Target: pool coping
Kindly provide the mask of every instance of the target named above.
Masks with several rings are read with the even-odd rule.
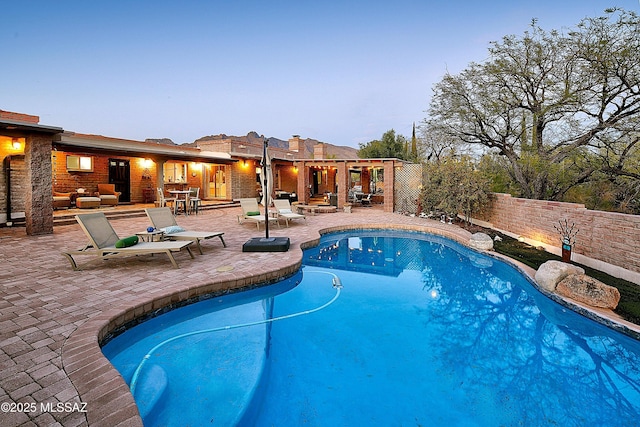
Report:
[[[86,414],[88,424],[94,426],[109,425],[143,426],[135,401],[125,381],[102,353],[100,345],[105,338],[120,328],[150,314],[159,313],[170,307],[211,294],[220,294],[239,291],[270,283],[293,274],[301,267],[303,250],[317,245],[324,234],[351,230],[377,229],[421,232],[444,237],[468,247],[471,233],[460,228],[445,229],[435,226],[412,224],[398,224],[362,223],[323,227],[316,230],[316,237],[300,242],[300,246],[289,250],[297,252],[290,262],[268,271],[234,278],[232,274],[223,275],[218,279],[202,284],[191,285],[185,284],[178,289],[171,289],[148,300],[131,302],[104,311],[80,325],[63,343],[61,355],[63,369],[77,390],[80,399],[93,409]],[[520,271],[542,294],[567,307],[606,326],[640,339],[640,327],[625,321],[609,310],[599,310],[546,291],[537,285],[534,279],[535,270],[513,259],[492,251],[479,251],[506,262]]]

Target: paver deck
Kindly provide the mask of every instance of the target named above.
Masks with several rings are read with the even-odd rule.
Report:
[[[98,342],[106,332],[134,318],[172,303],[202,294],[258,284],[296,271],[301,261],[301,246],[318,239],[321,230],[345,227],[391,226],[435,232],[462,242],[467,242],[471,234],[457,226],[424,219],[383,212],[380,207],[354,209],[352,213],[312,216],[306,222],[270,230],[270,235],[291,237],[291,249],[285,253],[242,253],[242,244],[250,238],[264,236],[251,223],[239,224],[236,219],[241,208],[212,209],[199,214],[176,218],[180,225],[191,230],[217,230],[225,232],[226,249],[216,240],[203,243],[204,253],[191,260],[186,252],[175,256],[181,268],[174,269],[168,259],[161,255],[132,257],[92,261],[80,271],[73,271],[61,252],[79,247],[86,243],[85,235],[77,224],[56,227],[52,235],[26,236],[24,228],[0,228],[0,406],[0,423],[3,427],[45,425],[82,426],[142,426],[136,406],[125,382],[102,354]],[[115,231],[122,237],[144,230],[149,225],[146,217],[112,220]],[[79,262],[88,261],[92,257],[82,257]]]

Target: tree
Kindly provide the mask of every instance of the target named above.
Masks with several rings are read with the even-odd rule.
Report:
[[[488,202],[488,183],[481,173],[477,171],[471,158],[467,156],[458,157],[450,156],[438,162],[429,162],[425,165],[423,185],[420,198],[423,209],[436,212],[437,211],[455,215],[462,212],[465,217],[465,222],[469,223],[472,216],[482,210]]]
[[[405,137],[401,135],[396,135],[395,131],[392,129],[384,133],[381,140],[375,140],[365,144],[361,143],[359,146],[358,156],[361,158],[396,158],[406,160],[408,160],[406,145],[407,142]]]
[[[473,156],[474,154],[472,147],[451,134],[443,127],[433,122],[425,123],[420,128],[421,137],[419,141],[419,152],[421,157],[426,161],[439,161],[446,157],[460,155],[466,155]]]
[[[571,188],[589,181],[596,171],[607,170],[609,174],[637,179],[629,161],[610,163],[614,157],[630,159],[638,140],[638,118],[640,111],[640,22],[636,13],[610,8],[604,17],[584,19],[576,28],[565,35],[555,31],[545,32],[533,20],[531,29],[521,37],[509,36],[491,44],[488,61],[480,64],[472,63],[458,75],[447,74],[434,88],[427,125],[441,129],[451,137],[504,157],[508,161],[509,173],[518,186],[519,195],[529,198],[559,200]]]
[[[409,154],[409,160],[417,164],[420,160],[418,152],[417,144],[416,129],[415,123],[413,123],[411,145],[410,151],[408,150],[407,150]]]

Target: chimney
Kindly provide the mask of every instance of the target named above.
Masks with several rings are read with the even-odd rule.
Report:
[[[327,149],[326,145],[322,143],[317,143],[319,144],[314,145],[314,154],[313,158],[316,159],[326,159],[327,155]]]
[[[294,135],[288,140],[289,146],[289,150],[292,151],[298,152],[300,149],[300,136],[298,135]]]

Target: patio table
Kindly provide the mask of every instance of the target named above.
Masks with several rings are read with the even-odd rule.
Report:
[[[189,190],[170,190],[169,193],[176,196],[176,200],[174,204],[174,215],[177,215],[179,211],[179,206],[183,204],[183,210],[186,217],[188,214],[188,200],[190,192]]]

